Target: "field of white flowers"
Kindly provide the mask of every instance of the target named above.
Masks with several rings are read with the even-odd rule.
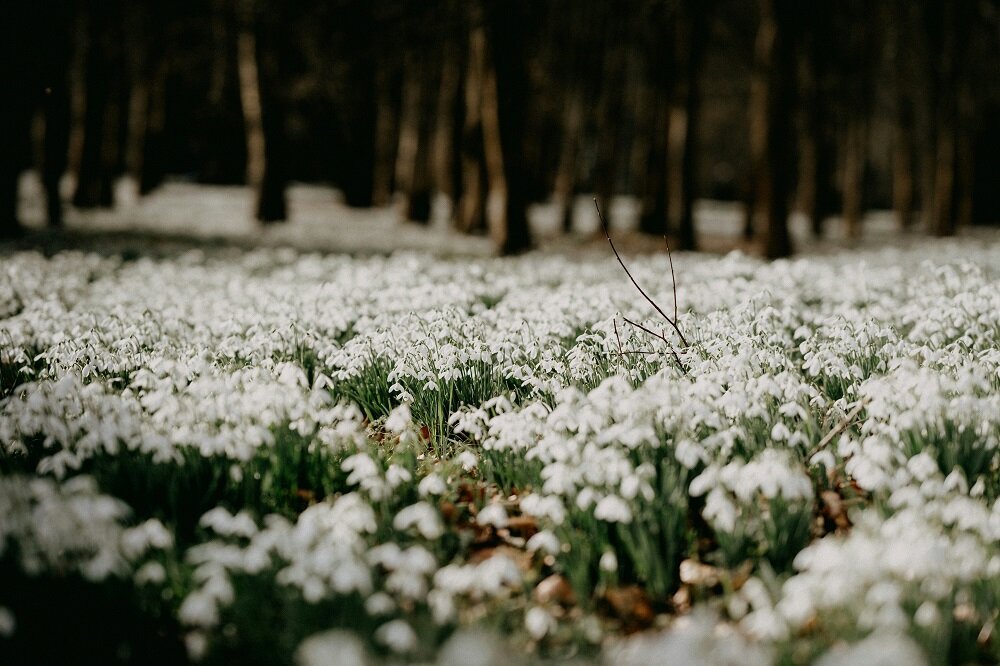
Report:
[[[766,264],[741,256],[675,256],[679,334],[647,303],[613,259],[578,261],[540,255],[504,260],[443,260],[413,253],[362,259],[270,250],[130,259],[66,252],[49,257],[27,252],[0,257],[0,663],[390,663],[503,664],[563,659],[612,664],[996,663],[1000,650],[1000,243],[927,243],[915,247]],[[627,261],[635,278],[672,319],[673,295],[666,255]]]

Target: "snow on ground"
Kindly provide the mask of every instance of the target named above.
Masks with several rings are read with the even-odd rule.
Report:
[[[386,253],[402,249],[463,256],[487,256],[493,252],[488,238],[459,234],[448,228],[448,201],[443,197],[436,200],[432,222],[429,226],[401,223],[394,205],[361,210],[344,206],[337,190],[317,185],[293,184],[288,191],[290,221],[263,228],[252,220],[253,193],[243,186],[211,186],[173,180],[141,199],[136,195],[134,182],[123,178],[116,184],[116,208],[84,211],[67,207],[67,229],[82,234],[153,234],[162,239],[225,241],[244,246],[289,246],[310,251],[335,251],[367,254]],[[542,251],[600,256],[608,250],[600,235],[598,219],[590,196],[580,196],[574,201],[576,234],[562,235],[558,207],[552,203],[533,205],[529,213],[532,229]],[[799,254],[823,254],[843,249],[909,245],[920,240],[918,233],[900,234],[890,211],[874,211],[865,215],[862,239],[849,244],[839,217],[827,220],[827,236],[819,243],[811,238],[806,219],[798,213],[791,217],[792,234]],[[737,202],[697,201],[695,207],[696,226],[702,246],[715,253],[742,247],[743,205]],[[616,197],[609,214],[623,250],[639,252],[663,250],[659,239],[628,234],[637,226],[638,206],[634,197]],[[38,229],[44,227],[44,208],[37,174],[28,171],[21,177],[20,217],[29,228]],[[964,230],[962,234],[986,239],[1000,237],[998,230]],[[68,199],[73,187],[71,176],[63,179],[63,198]]]

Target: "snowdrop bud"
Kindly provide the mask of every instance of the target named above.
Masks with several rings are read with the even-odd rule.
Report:
[[[338,629],[333,629],[309,636],[300,644],[295,653],[295,663],[299,666],[326,666],[334,663],[340,666],[364,666],[369,663],[364,645],[358,637],[350,632]]]
[[[376,629],[374,637],[377,642],[387,647],[392,651],[398,654],[412,651],[417,646],[417,638],[416,634],[409,624],[403,620],[397,619],[382,625]]]
[[[599,562],[599,566],[601,570],[610,573],[615,573],[618,569],[618,559],[613,550],[607,550],[602,555]]]
[[[930,601],[926,601],[920,605],[914,615],[914,621],[917,625],[926,628],[934,627],[939,621],[940,617],[940,612],[936,604]]]
[[[536,640],[540,640],[556,628],[556,622],[552,615],[542,608],[537,606],[529,609],[525,616],[525,625],[530,635]]]
[[[185,647],[189,657],[194,662],[198,662],[202,660],[207,652],[208,646],[208,640],[206,634],[199,631],[187,633],[184,638]]]
[[[384,592],[377,592],[369,596],[365,601],[365,610],[368,615],[372,616],[385,615],[393,612],[396,608],[396,604],[390,595]]]
[[[137,570],[133,577],[133,579],[137,585],[156,584],[162,584],[166,579],[166,571],[161,563],[154,561],[146,563]]]
[[[13,636],[16,628],[16,621],[14,615],[8,608],[0,606],[0,637],[7,638]]]

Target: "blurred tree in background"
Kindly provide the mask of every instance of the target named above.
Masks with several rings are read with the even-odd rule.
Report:
[[[264,224],[287,218],[286,187],[292,181],[322,182],[337,187],[350,207],[384,206],[395,200],[402,220],[428,223],[437,201],[446,201],[455,229],[489,235],[501,253],[529,248],[528,205],[553,200],[565,232],[575,229],[573,197],[591,192],[610,215],[610,197],[630,194],[637,201],[641,231],[667,235],[677,248],[697,248],[693,203],[696,197],[744,201],[747,233],[769,257],[791,254],[788,213],[799,210],[819,237],[829,216],[842,215],[849,237],[859,235],[864,211],[892,207],[902,229],[921,223],[931,233],[948,236],[964,225],[1000,222],[1000,4],[995,0],[890,0],[795,3],[784,0],[627,0],[607,2],[500,0],[333,0],[322,2],[267,0],[50,0],[5,10],[0,51],[0,236],[17,236],[17,180],[23,169],[35,167],[42,176],[50,224],[61,224],[60,179],[69,172],[75,184],[71,205],[81,208],[113,206],[115,179],[128,174],[144,195],[171,176],[207,183],[251,185],[256,193],[255,216]]]

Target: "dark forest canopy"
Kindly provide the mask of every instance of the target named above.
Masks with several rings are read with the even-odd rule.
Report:
[[[455,228],[490,235],[500,252],[516,252],[531,246],[526,209],[534,201],[554,200],[571,230],[574,195],[591,192],[601,201],[626,193],[639,200],[641,230],[669,235],[676,248],[696,248],[692,201],[701,197],[746,201],[746,231],[769,257],[792,252],[786,219],[792,209],[806,214],[818,236],[828,216],[843,215],[849,234],[857,235],[865,209],[893,208],[902,227],[920,226],[937,235],[951,235],[959,226],[1000,221],[1000,4],[995,0],[817,0],[622,0],[618,2],[464,0],[291,2],[276,0],[50,0],[13,11],[2,29],[3,100],[0,104],[0,236],[17,235],[16,202],[18,173],[37,167],[47,192],[50,224],[62,221],[58,184],[65,171],[75,175],[74,207],[113,206],[113,179],[128,173],[148,193],[171,174],[206,183],[250,183],[257,192],[256,215],[265,224],[286,218],[285,188],[290,181],[325,182],[340,189],[348,205],[363,207],[399,201],[402,218],[419,223],[428,221],[435,193],[447,195]]]

